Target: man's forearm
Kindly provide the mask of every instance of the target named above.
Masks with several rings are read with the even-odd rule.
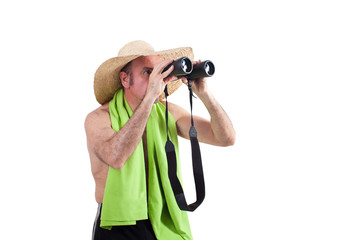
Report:
[[[211,118],[210,122],[212,131],[213,131],[214,137],[217,141],[219,145],[227,146],[232,145],[235,143],[236,134],[230,119],[226,113],[221,106],[210,92],[207,91],[201,94],[197,94],[202,101],[207,109],[209,113]]]
[[[124,126],[110,139],[105,143],[103,147],[103,152],[111,166],[117,169],[121,169],[124,165],[127,160],[132,154],[134,152],[140,141],[144,132],[145,127],[153,105],[153,101],[149,98],[145,98],[135,110],[132,116]]]

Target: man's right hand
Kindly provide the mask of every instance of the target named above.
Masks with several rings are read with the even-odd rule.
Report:
[[[178,78],[175,76],[169,76],[169,74],[173,71],[174,67],[175,66],[171,66],[170,68],[163,72],[164,68],[173,62],[174,62],[174,59],[166,59],[155,66],[150,75],[146,94],[145,96],[149,96],[154,99],[154,101],[162,94],[164,90],[167,83],[173,80],[175,80]]]

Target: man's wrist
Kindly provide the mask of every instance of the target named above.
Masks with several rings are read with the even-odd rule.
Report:
[[[199,93],[196,93],[196,94],[203,102],[209,100],[213,98],[212,93],[211,95],[210,91],[206,90],[207,91],[203,91]]]
[[[152,105],[153,102],[153,98],[147,94],[146,94],[143,99],[142,102],[144,104],[148,105]]]

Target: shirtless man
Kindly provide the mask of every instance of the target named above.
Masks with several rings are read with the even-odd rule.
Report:
[[[141,139],[146,143],[146,134],[145,129],[153,104],[159,101],[159,97],[163,92],[166,84],[178,77],[170,76],[173,66],[163,73],[162,72],[165,67],[174,61],[171,59],[161,60],[160,56],[156,55],[151,55],[147,56],[141,56],[136,58],[126,65],[126,69],[122,70],[119,75],[126,99],[133,112],[132,116],[123,127],[117,132],[112,128],[109,110],[109,101],[87,115],[85,122],[85,128],[87,136],[87,144],[90,157],[92,173],[96,184],[95,197],[100,209],[103,198],[109,167],[121,170],[138,145]],[[220,105],[215,99],[209,90],[206,83],[206,79],[198,79],[192,82],[193,92],[199,97],[206,107],[211,117],[210,121],[194,115],[194,121],[198,134],[198,141],[218,146],[229,146],[234,144],[235,140],[235,133],[230,120]],[[175,120],[178,135],[188,139],[188,132],[191,125],[190,120],[190,113],[179,106],[169,103],[169,111]],[[144,223],[149,235],[156,239],[152,230],[150,220]],[[99,222],[99,215],[94,225],[94,231],[109,231],[96,226]],[[119,230],[130,231],[140,231],[139,229],[133,230],[126,227],[135,227],[141,223],[137,222],[136,226],[124,226]],[[146,157],[146,144],[144,144],[145,159]],[[106,239],[94,236],[93,239]],[[136,237],[131,238],[120,238],[122,239],[136,239]],[[182,78],[183,82],[186,83],[186,79]]]

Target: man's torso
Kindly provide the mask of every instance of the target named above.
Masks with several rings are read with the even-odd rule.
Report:
[[[108,173],[109,165],[103,161],[97,155],[94,150],[95,149],[88,148],[90,157],[91,167],[92,174],[94,178],[95,184],[95,198],[97,203],[102,203],[103,201],[103,197]],[[148,178],[148,165],[147,146],[146,129],[143,134],[142,140],[143,140],[144,155],[146,171],[146,175]],[[109,106],[108,104],[104,104],[94,111],[95,113],[101,111],[105,111],[109,117],[108,118],[109,124],[111,127],[111,122],[109,112]]]

